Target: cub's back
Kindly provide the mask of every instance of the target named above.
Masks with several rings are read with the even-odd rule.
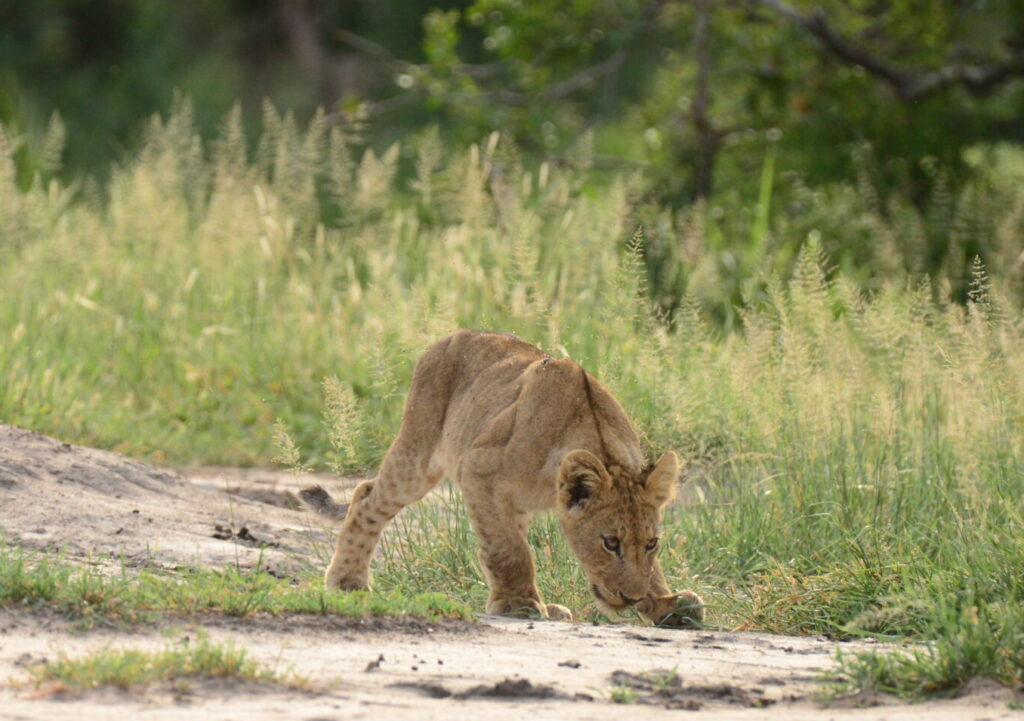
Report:
[[[417,365],[416,380],[443,386],[446,399],[436,459],[453,478],[461,463],[468,463],[477,476],[513,469],[522,477],[551,476],[564,453],[577,449],[589,450],[608,464],[615,463],[637,471],[643,464],[638,439],[623,409],[607,389],[572,360],[554,360],[543,351],[509,334],[462,330],[432,346]]]

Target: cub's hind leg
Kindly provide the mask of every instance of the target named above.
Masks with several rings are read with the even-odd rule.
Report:
[[[399,457],[398,448],[393,448],[386,458],[377,477],[362,483],[356,487],[338,536],[333,557],[325,575],[325,587],[329,589],[351,590],[368,589],[370,585],[369,571],[371,558],[383,530],[402,508],[419,500],[435,486],[441,477],[440,473],[426,468],[427,462]]]
[[[448,356],[449,339],[432,346],[416,365],[398,436],[385,457],[377,477],[357,486],[340,529],[333,557],[325,575],[325,586],[329,589],[354,590],[369,588],[370,560],[383,530],[402,508],[421,499],[440,481],[444,471],[434,462],[434,454],[440,440],[451,388],[457,367]]]

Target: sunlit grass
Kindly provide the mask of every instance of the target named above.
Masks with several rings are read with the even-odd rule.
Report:
[[[15,549],[0,549],[0,606],[31,609],[50,608],[86,627],[102,624],[129,625],[142,623],[161,615],[189,615],[212,613],[236,617],[260,615],[305,614],[347,616],[408,615],[427,618],[470,618],[473,614],[467,606],[442,593],[408,590],[377,593],[327,593],[312,575],[298,584],[258,571],[195,569],[172,572],[138,571],[109,574],[61,560],[31,554]]]

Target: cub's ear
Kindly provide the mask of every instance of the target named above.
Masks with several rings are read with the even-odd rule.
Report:
[[[583,507],[589,498],[602,492],[611,486],[611,479],[604,465],[596,456],[585,450],[576,450],[567,454],[562,461],[558,477],[559,504],[562,509],[571,510]]]
[[[667,451],[658,461],[648,475],[645,482],[645,488],[648,500],[657,507],[663,506],[673,499],[675,495],[680,468],[679,458],[674,451]]]

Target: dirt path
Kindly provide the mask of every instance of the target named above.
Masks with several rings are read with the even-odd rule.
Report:
[[[881,699],[859,699],[882,705],[849,709],[850,703],[824,710],[816,699],[818,674],[831,667],[837,643],[819,639],[716,632],[687,632],[614,625],[563,624],[484,617],[479,624],[435,624],[403,619],[366,620],[313,617],[230,619],[217,617],[163,622],[160,627],[127,633],[103,631],[72,635],[64,622],[46,614],[0,610],[0,719],[177,719],[186,713],[196,719],[431,719],[619,719],[623,717],[723,719],[999,719],[1024,717],[1009,707],[1013,692],[993,684],[979,683],[960,699],[908,706]],[[70,557],[114,553],[134,565],[263,564],[286,573],[302,566],[330,537],[290,505],[290,493],[307,480],[273,472],[206,469],[182,475],[105,453],[62,444],[39,435],[0,425],[0,530],[7,542],[37,549],[65,549]],[[137,695],[104,691],[69,700],[43,696],[16,681],[26,679],[25,666],[62,652],[73,655],[104,646],[160,649],[171,639],[193,637],[202,626],[214,640],[233,640],[258,661],[308,677],[315,691],[305,692],[263,688],[247,684],[198,684],[183,693],[160,687]],[[642,708],[611,703],[611,688],[627,687]],[[343,490],[344,481],[327,481],[332,490]]]

